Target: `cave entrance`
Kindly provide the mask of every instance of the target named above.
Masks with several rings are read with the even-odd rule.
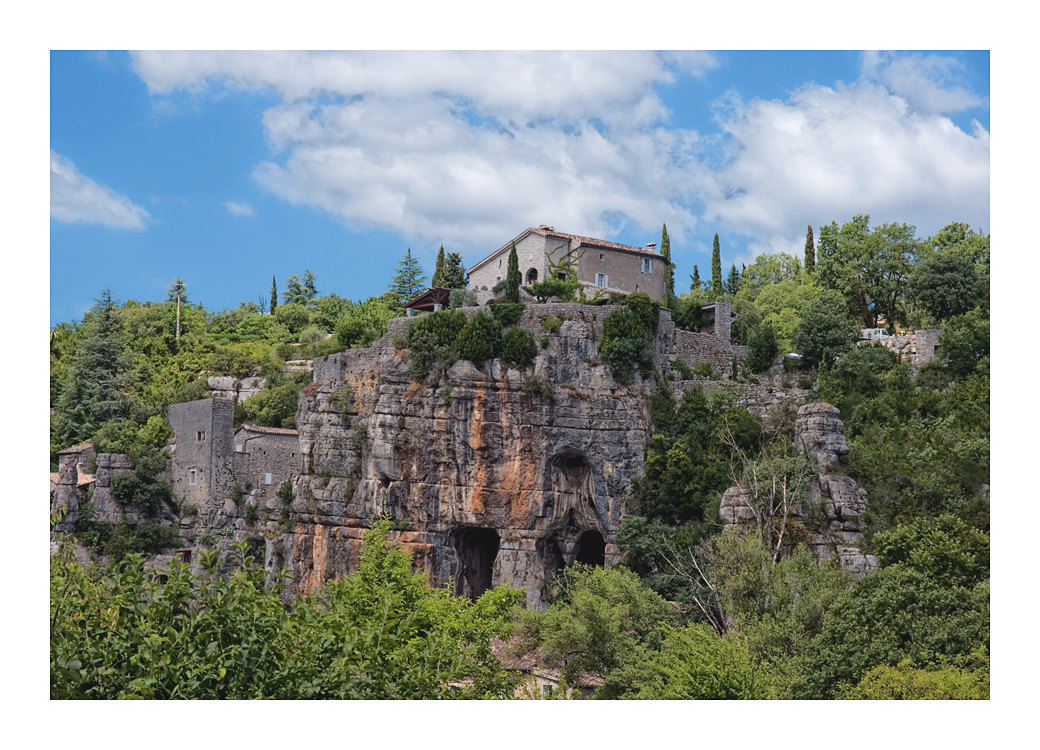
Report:
[[[455,577],[455,594],[475,600],[492,587],[493,567],[499,551],[500,537],[494,529],[475,527],[464,527],[452,532],[452,544],[458,557],[458,566]]]
[[[575,559],[575,563],[581,563],[598,567],[604,567],[605,563],[605,541],[602,535],[598,531],[592,530],[588,530],[583,533],[579,539]]]

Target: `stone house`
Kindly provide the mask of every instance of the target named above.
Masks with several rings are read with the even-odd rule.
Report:
[[[281,482],[290,480],[301,472],[302,461],[300,457],[298,434],[296,430],[245,425],[235,428],[233,422],[235,401],[230,398],[213,398],[170,405],[169,418],[175,437],[169,448],[172,455],[170,477],[174,495],[179,500],[200,507],[208,500],[230,496],[236,484],[247,487],[257,499],[273,499]]]
[[[578,279],[584,286],[609,292],[625,294],[643,292],[659,303],[663,299],[665,259],[656,252],[656,244],[652,242],[641,248],[588,237],[559,232],[547,224],[529,228],[474,265],[469,270],[469,289],[476,290],[486,287],[490,289],[506,278],[510,249],[515,242],[524,286],[546,280],[551,272],[549,261],[560,262],[568,255],[577,262]]]

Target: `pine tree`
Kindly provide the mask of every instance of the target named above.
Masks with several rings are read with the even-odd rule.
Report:
[[[309,269],[306,269],[304,275],[303,287],[305,300],[309,302],[315,299],[319,293],[315,285],[316,275],[312,273]]]
[[[270,305],[269,309],[269,313],[273,315],[277,307],[277,300],[278,294],[276,278],[273,274],[272,279],[272,285]]]
[[[815,264],[815,249],[813,231],[811,224],[807,227],[807,233],[804,254],[804,266],[807,277],[811,277],[814,272]]]
[[[56,409],[62,420],[63,428],[62,443],[67,446],[91,439],[104,422],[121,418],[123,411],[120,368],[124,343],[110,290],[105,288],[96,302],[86,336],[78,347],[65,378]]]
[[[426,278],[422,273],[422,269],[418,261],[411,253],[409,248],[398,264],[398,271],[393,277],[388,290],[403,305],[410,301],[424,290]]]
[[[694,272],[691,276],[691,292],[693,292],[701,289],[701,282],[697,265],[695,263],[694,268]]]
[[[303,285],[300,281],[297,274],[292,274],[288,277],[283,294],[283,304],[306,304],[306,293]]]
[[[507,302],[514,303],[518,303],[520,299],[519,293],[522,277],[519,268],[518,254],[514,242],[508,258],[505,291],[505,298]]]
[[[465,289],[468,284],[467,274],[460,253],[447,253],[442,286],[451,289]]]
[[[712,286],[711,295],[713,300],[721,299],[724,295],[724,290],[721,267],[720,245],[717,232],[714,237],[712,260]]]
[[[168,289],[167,302],[172,303],[176,303],[179,296],[181,304],[188,304],[189,300],[189,295],[186,290],[186,285],[178,275]]]
[[[727,295],[735,296],[739,290],[740,286],[740,275],[736,268],[735,263],[731,265],[731,269],[725,283],[725,290]]]
[[[434,288],[444,287],[446,265],[445,254],[443,244],[441,244],[436,260],[435,272],[431,281],[431,287]]]
[[[665,274],[663,303],[665,307],[674,308],[674,265],[671,261],[670,246],[670,240],[667,231],[666,224],[662,224],[661,256],[665,259]]]

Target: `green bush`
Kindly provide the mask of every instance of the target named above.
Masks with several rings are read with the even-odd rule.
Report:
[[[293,485],[291,480],[286,480],[278,487],[277,496],[285,505],[290,505],[294,499]]]
[[[692,379],[695,375],[692,369],[685,363],[680,360],[677,360],[672,363],[672,368],[678,372],[683,380],[687,380]]]
[[[316,325],[309,325],[300,332],[299,339],[299,343],[307,345],[313,345],[325,341],[328,331]]]
[[[249,504],[245,506],[244,514],[244,518],[247,523],[251,525],[256,523],[259,518],[259,512],[257,506],[254,504]]]
[[[233,488],[231,494],[231,498],[236,506],[241,506],[245,494],[243,486],[240,484],[236,483]]]
[[[811,364],[829,362],[850,349],[858,337],[859,331],[855,324],[847,318],[844,310],[833,298],[822,294],[807,309],[792,336],[792,347]]]
[[[497,355],[501,344],[501,327],[495,318],[480,311],[468,321],[461,331],[457,340],[458,351],[461,358],[469,360],[478,366]]]
[[[768,371],[779,351],[773,326],[765,321],[751,335],[747,360],[748,366],[753,373],[759,374]]]
[[[165,470],[167,455],[161,453],[138,458],[132,470],[118,475],[112,480],[112,494],[121,505],[137,509],[149,518],[167,514],[172,506],[173,497],[171,486],[156,477]]]
[[[539,376],[532,376],[525,379],[523,387],[523,393],[533,398],[546,399],[551,399],[553,395],[552,389],[545,379]]]
[[[519,303],[515,304],[509,303],[500,303],[487,306],[490,312],[499,323],[502,328],[507,328],[518,323],[522,316],[526,305]]]
[[[558,298],[562,302],[566,302],[573,301],[577,285],[571,282],[559,279],[548,279],[523,288],[531,295],[535,297],[541,303],[547,303],[550,298],[554,297]]]
[[[645,370],[652,367],[653,359],[652,337],[656,331],[656,302],[647,307],[640,298],[647,296],[640,293],[629,297],[636,297],[635,305],[629,305],[615,309],[603,319],[603,337],[599,345],[598,352],[601,359],[607,364],[615,378],[622,382],[630,382],[636,367]]]
[[[473,307],[478,305],[478,301],[477,297],[473,291],[466,289],[452,289],[449,298],[449,307],[452,309],[463,307]]]
[[[521,367],[525,367],[531,364],[537,354],[537,347],[533,335],[526,330],[518,327],[513,327],[503,335],[502,340],[501,357],[504,363],[517,365]]]

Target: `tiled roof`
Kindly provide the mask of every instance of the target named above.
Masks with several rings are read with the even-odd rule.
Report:
[[[77,485],[80,486],[91,483],[95,482],[95,476],[83,473],[79,473],[77,479]]]
[[[575,235],[546,229],[544,230],[539,228],[534,230],[545,235],[545,236],[571,240],[576,239],[583,245],[594,247],[619,250],[636,253],[653,257],[661,257],[657,252],[641,247],[631,246],[590,237]]]
[[[280,435],[299,435],[298,430],[294,429],[269,427],[256,425],[245,424],[241,427],[251,432]]]
[[[92,443],[88,442],[85,442],[80,444],[67,448],[58,452],[58,454],[81,453],[90,448],[92,448]]]

